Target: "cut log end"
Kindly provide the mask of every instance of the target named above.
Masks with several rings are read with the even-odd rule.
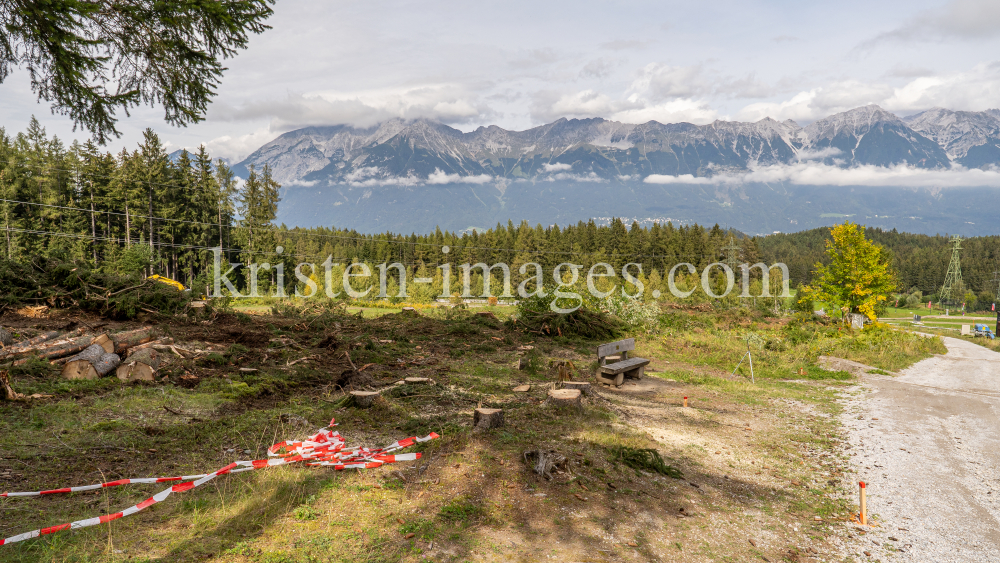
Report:
[[[567,381],[563,383],[563,390],[578,390],[584,395],[589,396],[592,392],[591,384],[588,382],[581,382]]]
[[[502,427],[504,424],[504,415],[502,409],[484,408],[477,408],[474,412],[473,421],[474,431],[480,432]]]
[[[160,362],[159,354],[155,350],[149,349],[144,349],[138,351],[130,356],[126,362],[119,365],[116,371],[117,377],[123,381],[154,381]]]
[[[354,406],[361,408],[367,408],[371,407],[379,396],[379,393],[375,392],[361,391],[351,391],[350,393]]]
[[[548,402],[553,405],[559,407],[569,407],[577,409],[582,409],[581,391],[578,389],[559,389],[548,391]]]
[[[62,377],[71,380],[90,380],[97,379],[99,375],[89,360],[83,359],[76,359],[66,362],[62,370]]]

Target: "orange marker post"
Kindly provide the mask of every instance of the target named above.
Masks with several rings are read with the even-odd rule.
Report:
[[[860,508],[859,518],[862,525],[867,525],[866,504],[866,483],[862,481],[863,482],[859,482]]]
[[[688,397],[684,396],[686,397],[683,397],[683,405],[685,408],[688,407]]]

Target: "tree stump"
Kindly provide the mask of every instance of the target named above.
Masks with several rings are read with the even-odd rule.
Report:
[[[527,358],[523,357],[521,357],[520,359],[519,357],[517,369],[520,370],[525,370],[529,367],[529,362]]]
[[[404,379],[404,383],[413,385],[430,384],[434,382],[431,379],[423,377],[407,377]]]
[[[75,356],[72,357],[67,361],[62,370],[62,376],[67,379],[75,380],[78,379],[97,379],[99,375],[93,365],[93,362],[98,361],[106,352],[100,344],[92,344]]]
[[[529,384],[523,384],[525,385],[520,385],[513,388],[513,391],[519,393],[526,393],[530,391],[531,385]]]
[[[498,319],[493,312],[489,311],[480,311],[475,313],[478,316],[486,317],[498,321]]]
[[[156,373],[160,363],[160,358],[157,351],[146,348],[138,351],[130,355],[127,362],[118,366],[116,373],[117,377],[123,381],[154,381]]]
[[[10,332],[4,329],[0,328],[0,345],[5,346],[10,346],[13,342],[13,338]]]
[[[580,389],[560,389],[558,390],[550,390],[548,393],[548,402],[553,405],[559,407],[571,407],[578,410],[582,408],[581,393]]]
[[[562,383],[562,388],[566,390],[571,390],[575,389],[581,391],[582,394],[587,396],[591,395],[592,390],[589,382],[582,382],[566,381]]]
[[[480,432],[502,427],[504,424],[504,418],[502,409],[484,408],[475,408],[473,421],[474,431]]]
[[[352,398],[354,406],[361,408],[367,408],[371,407],[375,400],[379,397],[379,393],[375,392],[361,391],[351,391],[350,394]]]

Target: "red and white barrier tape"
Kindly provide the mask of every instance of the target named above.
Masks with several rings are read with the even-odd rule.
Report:
[[[329,466],[336,470],[376,468],[384,464],[421,459],[421,453],[394,454],[398,450],[440,437],[435,432],[423,438],[410,437],[381,448],[358,448],[345,449],[346,440],[337,432],[326,427],[301,442],[281,442],[268,448],[269,459],[234,462],[212,473],[186,476],[125,479],[91,485],[32,492],[0,493],[1,498],[29,497],[63,493],[82,492],[130,484],[149,484],[182,481],[123,511],[36,530],[0,540],[1,546],[69,529],[77,529],[97,525],[137,513],[152,505],[163,501],[173,493],[184,492],[198,487],[221,475],[302,462],[312,466]],[[334,420],[330,420],[330,427],[335,426]]]

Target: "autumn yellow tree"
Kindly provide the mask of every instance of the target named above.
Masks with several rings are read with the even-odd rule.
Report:
[[[830,265],[816,264],[812,284],[804,288],[800,295],[802,299],[812,298],[825,301],[840,308],[846,318],[848,313],[861,313],[874,321],[887,305],[889,297],[897,288],[897,275],[891,264],[892,258],[889,252],[882,246],[866,239],[862,226],[849,222],[831,228],[831,239],[826,242],[826,253],[830,260]]]

